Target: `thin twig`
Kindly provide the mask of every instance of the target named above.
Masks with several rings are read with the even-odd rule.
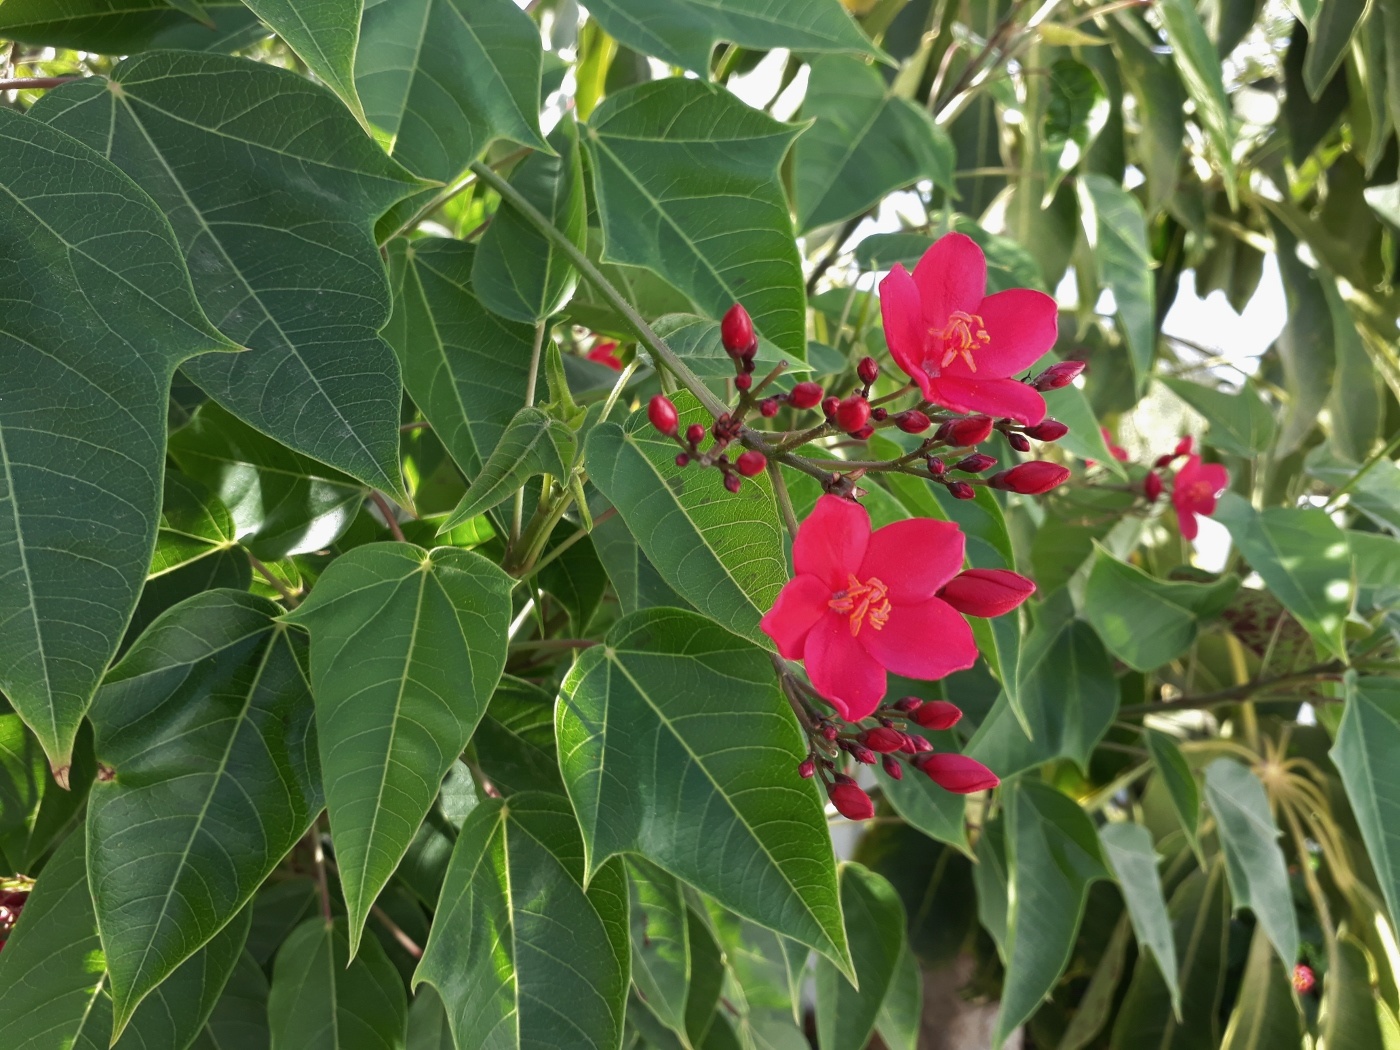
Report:
[[[396,540],[400,542],[405,542],[405,536],[399,524],[392,506],[382,494],[372,489],[369,495],[384,518],[389,529]]]
[[[792,537],[796,539],[798,531],[798,526],[793,505],[778,462],[772,459],[768,459],[766,464],[776,501],[785,526]]]
[[[1261,692],[1279,687],[1337,678],[1345,668],[1340,661],[1333,660],[1290,674],[1255,680],[1212,692],[1154,703],[1123,706],[1118,714],[1125,717],[1153,714],[1171,711],[1201,709],[1245,700]],[[1334,698],[1309,698],[1310,702],[1329,702]]]
[[[87,78],[80,76],[61,76],[59,77],[41,77],[19,78],[0,80],[0,91],[13,90],[40,89],[49,89]]]
[[[294,608],[299,604],[300,598],[295,592],[291,591],[281,579],[263,562],[245,548],[245,552],[251,565],[265,580],[273,589],[277,591],[290,608]]]
[[[313,858],[316,870],[318,891],[320,898],[323,919],[329,924],[333,921],[331,902],[326,865],[326,860],[320,834],[320,820],[319,815],[311,828],[311,835],[313,850]]]
[[[381,908],[376,904],[371,906],[371,915],[381,922],[398,944],[415,960],[423,958],[423,949]]]

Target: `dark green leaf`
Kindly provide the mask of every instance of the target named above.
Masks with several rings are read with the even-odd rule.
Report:
[[[595,111],[583,134],[588,146],[607,260],[651,269],[689,297],[701,311],[717,319],[737,301],[747,307],[757,329],[792,359],[805,360],[805,291],[790,218],[776,170],[800,128],[775,121],[765,113],[748,107],[727,91],[691,79],[666,78],[610,95]]]
[[[685,599],[669,586],[643,551],[621,516],[614,515],[597,523],[590,536],[624,614],[659,606],[684,608],[689,607]]]
[[[218,591],[194,597],[158,619],[106,678],[91,711],[99,760],[116,774],[95,783],[87,816],[88,834],[101,847],[90,852],[89,867],[119,1026],[148,993],[243,910],[253,893],[307,829],[322,805],[310,692],[302,670],[304,643],[275,620],[282,610],[272,602],[245,593]]]
[[[332,834],[347,909],[352,952],[357,949],[370,907],[394,871],[437,794],[444,774],[464,749],[499,680],[505,661],[512,581],[491,562],[474,552],[451,548],[429,550],[392,542],[363,545],[336,559],[317,582],[308,599],[287,617],[311,631],[311,675],[316,704],[318,737]]]
[[[1158,860],[1151,834],[1142,824],[1121,822],[1103,825],[1098,834],[1105,858],[1119,884],[1139,947],[1151,952],[1170,990],[1173,1009],[1180,1015],[1180,992],[1177,960],[1172,927],[1158,869]]]
[[[1226,191],[1233,205],[1237,194],[1235,168],[1232,151],[1236,141],[1232,109],[1224,86],[1221,63],[1191,0],[1165,0],[1158,9],[1171,49],[1172,55],[1212,150],[1214,163],[1223,171]]]
[[[1184,109],[1187,94],[1169,56],[1161,54],[1156,33],[1140,17],[1130,12],[1120,12],[1105,21],[1118,58],[1118,68],[1138,107],[1142,124],[1137,160],[1146,176],[1147,213],[1155,215],[1174,195],[1182,162],[1182,145],[1186,134]]]
[[[1066,1029],[1057,1050],[1082,1050],[1093,1043],[1110,1019],[1126,968],[1127,950],[1133,938],[1128,916],[1124,913],[1112,934]]]
[[[1287,320],[1277,342],[1288,399],[1280,425],[1276,454],[1282,456],[1298,449],[1316,425],[1318,416],[1325,405],[1334,379],[1335,362],[1334,325],[1323,283],[1325,277],[1297,257],[1298,241],[1278,220],[1271,223],[1278,246],[1277,257],[1287,305]]]
[[[529,478],[541,474],[548,474],[561,481],[567,480],[576,450],[576,439],[569,427],[539,408],[521,408],[511,420],[462,500],[437,530],[440,536],[495,507],[520,489]]]
[[[1194,851],[1201,856],[1198,833],[1200,806],[1200,787],[1173,737],[1156,730],[1145,728],[1143,736],[1154,765],[1165,786],[1173,808]]]
[[[245,951],[240,957],[218,1001],[200,1033],[191,1045],[191,1050],[269,1050],[271,1037],[267,1018],[268,982],[257,962]]]
[[[290,933],[320,908],[317,886],[310,876],[279,881],[271,880],[256,896],[252,905],[253,919],[246,949],[262,969],[270,971],[277,951]]]
[[[884,782],[882,786],[885,796],[902,820],[933,838],[963,850],[967,849],[966,812],[966,799],[962,796],[948,792],[915,769],[909,768],[901,780]]]
[[[1349,679],[1345,711],[1331,756],[1342,780],[1375,873],[1392,918],[1400,913],[1400,783],[1396,777],[1395,749],[1400,746],[1400,687],[1391,679]]]
[[[522,680],[506,675],[502,679],[472,740],[480,769],[493,784],[506,795],[528,790],[563,792],[554,739],[553,694]]]
[[[1301,1050],[1303,1025],[1289,977],[1289,972],[1274,953],[1262,928],[1255,927],[1236,1006],[1232,1014],[1220,1050]],[[1362,1048],[1359,1044],[1344,1039],[1331,1045]]]
[[[842,961],[848,959],[838,905],[835,869],[820,801],[813,786],[793,773],[805,755],[804,742],[778,690],[767,655],[712,622],[692,613],[660,609],[633,614],[616,623],[602,645],[586,650],[565,679],[556,711],[556,731],[566,786],[580,817],[591,872],[619,852],[639,852],[741,915]]]
[[[1335,962],[1326,975],[1327,1014],[1321,1033],[1326,1047],[1344,1047],[1360,1050],[1381,1050],[1388,1043],[1382,1032],[1377,1012],[1379,1004],[1371,989],[1371,974],[1374,968],[1362,943],[1353,936],[1345,935],[1338,940]]]
[[[182,371],[238,417],[289,447],[392,494],[402,492],[398,460],[400,380],[393,354],[378,335],[391,306],[371,228],[377,216],[416,186],[407,172],[383,156],[334,97],[301,77],[271,65],[227,57],[165,52],[134,57],[116,66],[108,82],[95,77],[49,93],[32,112],[108,155],[154,198],[171,220],[193,274],[200,303],[231,340],[251,348],[243,354],[192,361]]]
[[[0,718],[0,865],[9,873],[32,873],[54,841],[77,815],[86,799],[89,784],[95,771],[88,734],[79,731],[68,791],[61,789],[53,778],[41,745],[17,714],[2,714]]]
[[[1369,352],[1362,338],[1358,320],[1354,318],[1331,275],[1319,276],[1333,324],[1333,345],[1336,369],[1333,388],[1328,399],[1331,444],[1341,457],[1359,462],[1365,460],[1382,436],[1385,426],[1386,387],[1384,376]]]
[[[0,688],[38,737],[61,779],[65,775],[79,723],[134,609],[154,547],[161,493],[166,407],[175,366],[205,351],[237,349],[211,327],[194,296],[177,243],[157,205],[117,168],[71,138],[7,109],[0,113],[0,148],[6,159],[0,182],[1,287],[13,290],[0,303],[0,444],[0,581]]]
[[[1130,193],[1104,175],[1088,174],[1078,180],[1079,199],[1085,232],[1092,250],[1100,285],[1113,292],[1119,327],[1139,389],[1143,386],[1152,369],[1156,338],[1155,297],[1152,269],[1153,263],[1147,240],[1146,223],[1141,206]],[[1165,0],[1166,3],[1183,3],[1187,0]]]
[[[1245,384],[1238,393],[1231,394],[1218,389],[1166,376],[1162,381],[1175,393],[1205,417],[1210,426],[1204,442],[1224,452],[1245,457],[1251,457],[1267,451],[1273,442],[1276,429],[1273,413],[1252,384]]]
[[[882,1006],[877,1024],[877,1032],[889,1050],[918,1050],[923,1007],[923,974],[917,959],[906,943]]]
[[[720,946],[707,918],[693,907],[687,909],[685,916],[688,949],[690,954],[690,971],[684,1022],[684,1036],[691,1044],[702,1047],[707,1045],[707,1035],[717,1023],[717,1008],[725,982],[726,972],[725,960]]]
[[[1315,101],[1319,99],[1344,60],[1349,50],[1352,37],[1372,5],[1366,0],[1329,0],[1318,5],[1316,18],[1309,23],[1309,42],[1303,69],[1304,82],[1310,97]]]
[[[431,986],[419,988],[409,1008],[405,1050],[456,1050],[445,1008]]]
[[[365,115],[355,86],[355,60],[364,0],[244,0],[245,4],[276,32],[318,78],[333,90],[361,123],[365,124]]]
[[[552,795],[525,793],[504,801],[486,800],[467,817],[455,849],[436,918],[414,982],[431,984],[445,1000],[457,1049],[553,1047],[614,1049],[621,1042],[628,983],[627,889],[619,862],[597,869],[584,892],[585,853],[568,803]]]
[[[148,576],[152,578],[174,571],[210,555],[237,546],[237,529],[228,508],[203,485],[173,471],[166,471],[157,543]]]
[[[0,37],[37,45],[81,50],[105,54],[127,54],[155,47],[215,48],[231,37],[247,37],[247,28],[257,20],[240,2],[216,2],[205,4],[216,28],[212,31],[163,0],[9,0],[0,7]]]
[[[683,1037],[686,1031],[687,995],[691,980],[691,963],[688,913],[682,884],[675,877],[640,857],[632,856],[625,859],[630,889],[631,967],[632,977],[648,1008],[661,1022]]]
[[[858,989],[827,959],[819,957],[816,969],[816,1022],[819,1047],[823,1050],[862,1050],[866,1047],[888,994],[895,981],[902,958],[907,954],[904,909],[897,893],[883,877],[853,862],[843,863],[840,875],[841,903]]]

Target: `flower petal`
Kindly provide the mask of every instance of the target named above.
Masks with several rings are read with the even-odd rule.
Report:
[[[913,279],[901,264],[897,263],[879,285],[881,310],[887,344],[894,362],[908,375],[926,389],[929,377],[922,366],[926,341],[926,327],[918,289]]]
[[[924,518],[893,522],[872,533],[862,564],[855,575],[863,582],[874,576],[886,584],[888,598],[897,605],[909,605],[928,601],[963,568],[965,541],[960,528],[955,523]]]
[[[932,680],[972,667],[978,655],[971,629],[965,620],[942,600],[936,598],[913,605],[895,605],[888,619],[881,630],[862,629],[857,639],[872,656],[890,672],[912,678]]]
[[[971,351],[977,371],[971,371],[962,357],[956,358],[943,369],[943,375],[965,378],[974,377],[989,379],[1010,377],[1026,370],[1055,345],[1058,327],[1058,308],[1054,298],[1033,289],[1016,288],[997,293],[982,300],[980,306],[968,311],[980,315],[990,342]]]
[[[949,233],[940,238],[924,254],[916,266],[913,277],[922,302],[924,327],[941,329],[946,326],[953,311],[976,313],[985,293],[986,281],[986,262],[982,249],[969,237],[960,233]]]
[[[811,514],[801,523],[793,546],[794,575],[812,575],[825,582],[833,593],[846,587],[849,575],[855,572],[861,564],[870,536],[870,518],[865,508],[854,502],[831,495],[823,495],[818,500]]]
[[[878,660],[866,651],[857,638],[850,635],[850,618],[833,613],[822,618],[812,629],[807,638],[805,650],[805,667],[813,686],[819,694],[832,702],[846,721],[857,721],[870,715],[880,703],[886,691],[886,675]]]
[[[1186,540],[1191,541],[1197,537],[1199,529],[1195,514],[1191,510],[1178,506],[1176,512],[1180,533]]]
[[[1199,479],[1206,482],[1211,486],[1212,496],[1212,501],[1229,486],[1229,474],[1227,469],[1219,464],[1203,464],[1198,470],[1197,475]]]
[[[801,659],[808,632],[829,609],[831,590],[822,579],[811,575],[797,575],[784,586],[773,606],[762,618],[760,628],[776,643],[779,654],[786,659]]]
[[[1012,379],[996,379],[982,380],[951,377],[946,375],[930,381],[931,391],[929,398],[940,405],[961,412],[974,412],[1009,417],[1028,425],[1037,424],[1045,418],[1046,408],[1043,396],[1028,385]]]

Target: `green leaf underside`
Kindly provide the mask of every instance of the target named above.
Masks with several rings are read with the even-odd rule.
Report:
[[[120,170],[79,143],[41,123],[5,110],[0,116],[0,150],[7,158],[0,174],[0,287],[9,291],[0,302],[0,565],[0,688],[38,737],[55,768],[67,767],[79,723],[132,614],[154,547],[160,506],[167,402],[175,366],[204,351],[236,349],[212,328],[195,300],[178,246],[159,208]]]
[[[608,97],[594,112],[582,135],[589,149],[595,191],[606,244],[606,260],[651,269],[689,297],[703,313],[718,319],[737,301],[747,307],[757,331],[773,341],[790,359],[805,360],[805,288],[787,204],[776,170],[800,128],[781,123],[739,101],[734,95],[696,80],[669,78],[633,87]]]
[[[641,857],[633,855],[625,858],[630,894],[631,975],[648,1008],[662,1023],[679,1035],[684,1035],[688,991],[691,981],[691,958],[687,912],[683,884],[672,875]]]
[[[316,702],[318,739],[332,834],[349,915],[352,952],[357,948],[369,909],[403,856],[438,793],[443,776],[464,749],[499,680],[505,661],[511,580],[492,563],[472,551],[449,548],[429,550],[392,542],[363,545],[338,558],[322,575],[308,600],[287,617],[311,632],[311,679]]]
[[[886,879],[856,863],[845,863],[840,872],[841,903],[858,989],[827,958],[819,958],[816,965],[816,1024],[820,1050],[865,1050],[906,949],[905,916],[901,899]]]
[[[261,968],[246,949],[239,959],[218,1001],[200,1033],[191,1045],[190,1050],[270,1050],[270,1032],[267,1017],[268,981]]]
[[[561,794],[564,790],[557,759],[554,734],[554,694],[528,682],[505,675],[493,695],[486,713],[473,736],[477,764],[493,785],[505,795],[534,789]]]
[[[90,852],[89,869],[119,1023],[154,988],[238,914],[272,870],[308,828],[322,804],[310,691],[303,672],[305,641],[276,622],[280,607],[248,593],[215,590],[187,600],[155,621],[108,676],[91,709],[98,757],[116,776],[94,786],[87,817],[88,835],[102,846]]]
[[[763,652],[696,614],[669,609],[638,612],[617,622],[602,645],[586,650],[564,681],[556,711],[556,731],[565,783],[580,819],[591,872],[616,853],[636,852],[707,893],[734,912],[814,948],[843,965],[848,959],[838,900],[835,869],[820,801],[812,785],[790,775],[806,754],[798,729],[776,687],[770,662]],[[710,698],[697,708],[694,697]]]
[[[1233,111],[1224,85],[1221,63],[1191,0],[1165,0],[1160,9],[1161,20],[1171,47],[1171,53],[1212,149],[1212,159],[1223,170],[1225,188],[1233,205],[1236,195],[1233,149],[1235,138]]]
[[[248,27],[256,23],[256,17],[237,0],[218,0],[204,4],[216,28],[211,30],[162,0],[7,0],[0,8],[0,37],[33,44],[112,54],[128,54],[154,47],[216,48],[224,40],[246,37]]]
[[[109,83],[95,78],[50,92],[31,112],[105,153],[153,196],[174,227],[192,273],[200,303],[226,336],[249,349],[241,354],[192,362],[183,371],[207,393],[248,423],[294,449],[390,493],[402,493],[397,457],[400,378],[393,354],[376,333],[389,315],[389,294],[371,228],[378,215],[415,188],[415,180],[376,148],[332,95],[290,71],[243,59],[170,52],[136,56],[116,66]]]
[[[1246,385],[1237,393],[1230,393],[1180,379],[1165,376],[1161,382],[1204,416],[1210,425],[1205,441],[1224,452],[1248,457],[1257,455],[1268,450],[1274,438],[1276,427],[1272,411],[1252,385]]]
[[[1099,830],[1099,838],[1109,867],[1117,879],[1125,901],[1134,932],[1141,947],[1151,952],[1170,989],[1174,1009],[1180,1012],[1180,992],[1175,942],[1157,865],[1158,861],[1150,831],[1141,824],[1123,822],[1106,825]]]
[[[443,535],[463,523],[495,507],[515,493],[530,477],[546,473],[561,481],[567,478],[576,450],[576,438],[566,425],[539,408],[521,408],[507,426],[462,500],[438,529],[438,534]]]
[[[318,78],[333,90],[361,123],[365,120],[364,111],[356,91],[354,70],[364,0],[244,0],[245,4],[276,32]]]
[[[1148,750],[1158,774],[1163,780],[1173,807],[1190,844],[1200,858],[1201,854],[1197,832],[1200,812],[1200,788],[1176,741],[1170,736],[1157,730],[1148,729],[1143,732]]]
[[[1301,1016],[1294,1000],[1294,992],[1290,982],[1290,968],[1285,967],[1274,952],[1262,928],[1255,927],[1241,983],[1238,1004],[1233,1012],[1220,1050],[1301,1050],[1303,1029]],[[1364,1042],[1350,1042],[1344,1038],[1329,1045],[1365,1047]],[[1332,1032],[1334,1038],[1342,1033]]]
[[[457,1050],[548,1048],[608,1048],[620,1045],[627,995],[629,966],[627,886],[619,862],[601,867],[584,890],[584,850],[568,803],[553,795],[526,793],[504,800],[486,800],[468,816],[454,849],[437,914],[413,983],[432,985],[446,1005]]]
[[[1372,678],[1349,681],[1345,713],[1331,754],[1344,785],[1393,922],[1400,913],[1400,772],[1394,759],[1400,747],[1400,690],[1392,680]]]

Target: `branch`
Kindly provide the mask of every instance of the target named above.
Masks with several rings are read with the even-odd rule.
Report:
[[[1323,680],[1336,679],[1346,667],[1341,661],[1334,660],[1307,668],[1298,672],[1269,678],[1253,680],[1242,684],[1208,693],[1182,697],[1171,701],[1126,706],[1120,709],[1120,716],[1128,717],[1173,711],[1203,709],[1246,700],[1257,694],[1274,688]],[[1313,698],[1318,702],[1330,702],[1333,698]]]
[[[396,514],[386,498],[377,491],[371,490],[370,497],[384,518],[389,529],[396,540],[400,542],[405,542],[405,536],[397,520]]]
[[[86,78],[79,76],[62,76],[60,77],[37,77],[0,80],[0,91],[34,89],[48,89],[58,87],[68,83],[78,81]]]

